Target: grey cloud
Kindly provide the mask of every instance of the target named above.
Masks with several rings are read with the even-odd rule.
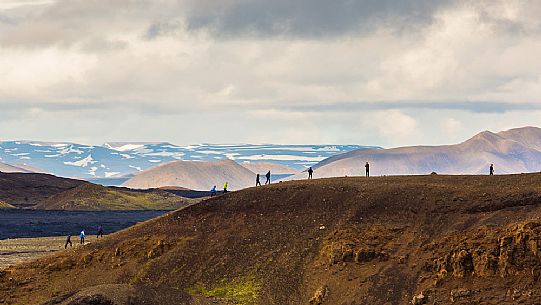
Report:
[[[12,17],[0,14],[0,24],[9,25],[11,25],[15,23],[15,21]]]
[[[474,101],[468,102],[422,102],[400,101],[398,102],[351,102],[335,103],[327,105],[321,105],[297,106],[287,107],[291,111],[314,112],[325,112],[329,111],[344,112],[354,111],[373,110],[402,109],[418,109],[441,110],[460,110],[475,113],[503,113],[515,111],[541,110],[541,104],[528,103],[492,102],[478,102]]]
[[[2,112],[7,111],[23,111],[32,109],[36,109],[54,112],[57,111],[71,111],[99,109],[104,109],[110,107],[112,103],[104,102],[41,102],[4,100],[0,100]]]
[[[147,31],[144,36],[146,39],[151,40],[157,38],[157,37],[170,34],[174,32],[182,26],[178,23],[180,22],[172,21],[163,22],[159,21],[161,22],[155,22],[153,23],[149,26]]]
[[[215,6],[201,5],[199,9],[193,10],[189,16],[187,22],[190,29],[209,29],[216,34],[226,36],[243,34],[259,36],[278,35],[287,35],[305,37],[333,36],[347,34],[360,31],[369,31],[384,23],[393,23],[396,28],[413,27],[431,22],[433,13],[455,1],[409,0],[361,0],[357,1],[347,0],[299,0],[295,1],[285,0],[257,0],[253,1],[237,1],[221,2]]]
[[[45,102],[23,101],[10,101],[0,100],[1,109],[3,118],[7,113],[18,114],[33,110],[38,110],[49,113],[68,112],[78,113],[95,111],[96,112],[121,111],[127,114],[142,113],[146,115],[164,116],[177,115],[180,107],[183,114],[191,114],[200,112],[201,108],[193,107],[186,109],[183,105],[166,104],[162,104],[154,102],[126,101],[121,102],[104,99],[105,100],[98,100],[92,97],[91,102],[80,101],[76,102]]]

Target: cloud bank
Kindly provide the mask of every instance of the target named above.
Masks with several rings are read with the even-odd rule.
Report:
[[[182,144],[200,142],[355,143],[359,144],[390,145],[451,143],[465,138],[476,131],[537,124],[541,118],[541,29],[541,2],[532,0],[440,1],[407,0],[267,1],[246,0],[124,1],[28,0],[1,2],[0,7],[0,104],[2,116],[0,131],[4,139],[72,140],[84,142],[166,140]]]

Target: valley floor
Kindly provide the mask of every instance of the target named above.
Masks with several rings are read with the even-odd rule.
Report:
[[[24,238],[0,240],[0,270],[1,270],[15,264],[27,261],[61,250],[63,250],[66,237],[43,237],[39,238]],[[73,246],[77,247],[76,238],[72,238]]]

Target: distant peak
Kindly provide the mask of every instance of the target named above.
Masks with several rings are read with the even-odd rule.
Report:
[[[526,127],[522,127],[514,128],[504,131],[497,133],[500,134],[512,133],[529,132],[537,132],[541,133],[541,128],[533,126],[524,126]]]
[[[493,139],[501,137],[497,134],[487,130],[486,130],[477,134],[472,138],[477,139]]]

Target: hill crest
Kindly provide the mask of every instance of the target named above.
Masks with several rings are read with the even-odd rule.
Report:
[[[355,150],[341,155],[334,156],[321,162],[314,166],[315,171],[314,176],[319,177],[347,176],[364,175],[364,163],[368,161],[371,165],[371,174],[376,176],[383,175],[396,175],[427,174],[434,172],[441,174],[483,174],[488,173],[489,164],[495,164],[497,174],[534,172],[541,171],[541,129],[533,127],[524,127],[496,133],[484,131],[461,143],[452,145],[430,146],[414,146],[384,149]],[[289,179],[302,179],[305,175],[297,175]]]
[[[89,183],[84,183],[80,185],[60,193],[56,194],[34,206],[35,209],[50,210],[76,210],[83,211],[128,210],[170,210],[179,208],[195,201],[177,196],[167,192],[158,190],[143,192],[130,191],[126,189],[121,189],[101,186]]]

